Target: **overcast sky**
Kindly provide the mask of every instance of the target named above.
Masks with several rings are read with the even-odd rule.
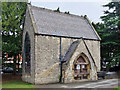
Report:
[[[107,9],[108,8],[106,8],[101,5],[104,5],[110,2],[110,0],[81,0],[83,1],[79,0],[65,0],[67,1],[63,0],[44,0],[46,1],[42,0],[31,0],[31,4],[38,7],[41,7],[49,9],[55,10],[59,7],[61,12],[69,11],[71,14],[80,15],[80,16],[83,15],[87,15],[90,20],[90,21],[95,22],[100,22],[101,20],[100,21],[100,16],[101,16],[105,15],[103,13],[103,11]]]

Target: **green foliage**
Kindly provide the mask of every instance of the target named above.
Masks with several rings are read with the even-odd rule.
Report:
[[[2,34],[2,50],[3,54],[5,52],[9,54],[7,55],[14,56],[14,65],[13,63],[14,71],[14,75],[16,71],[16,56],[21,53],[22,49],[22,33],[24,25],[25,17],[27,3],[25,2],[2,2],[2,32],[1,30]]]
[[[120,2],[111,2],[106,5],[104,5],[104,7],[108,7],[109,9],[105,11],[104,12],[105,16],[101,16],[101,18],[103,22],[104,23],[98,23],[96,24],[92,23],[95,28],[100,36],[102,40],[101,43],[101,50],[102,62],[108,62],[107,66],[109,67],[113,67],[119,65],[120,65]]]
[[[22,37],[22,33],[24,22],[25,15],[26,9],[26,3],[24,2],[3,2],[2,5],[2,38],[3,44],[2,42],[3,52],[6,52],[10,54],[13,54],[13,56],[19,53],[21,53]]]

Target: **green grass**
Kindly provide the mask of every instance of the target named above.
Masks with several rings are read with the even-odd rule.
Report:
[[[113,89],[116,90],[120,90],[120,86],[116,88]]]
[[[34,84],[30,84],[22,81],[7,81],[9,82],[2,83],[2,88],[34,88],[33,85]]]

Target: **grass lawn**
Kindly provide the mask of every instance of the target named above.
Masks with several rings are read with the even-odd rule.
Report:
[[[120,86],[114,89],[115,90],[120,90]]]
[[[22,81],[10,81],[2,83],[2,88],[34,88],[33,85],[34,84],[30,84]]]

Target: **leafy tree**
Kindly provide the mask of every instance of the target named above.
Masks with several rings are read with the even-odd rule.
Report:
[[[119,65],[120,67],[120,2],[111,2],[106,5],[104,5],[104,7],[108,7],[109,9],[105,11],[104,12],[105,16],[102,16],[101,18],[103,22],[104,23],[100,23],[94,24],[93,22],[93,25],[96,29],[102,40],[101,43],[101,50],[102,62],[106,64],[105,62],[107,62],[107,67],[109,71],[109,68],[118,66]]]
[[[2,49],[3,54],[5,52],[12,56],[14,56],[14,73],[15,75],[16,67],[16,56],[21,53],[22,43],[22,33],[24,25],[25,16],[26,8],[26,2],[2,2],[2,32],[1,30],[2,34],[2,43],[3,41],[2,45],[3,51]]]

